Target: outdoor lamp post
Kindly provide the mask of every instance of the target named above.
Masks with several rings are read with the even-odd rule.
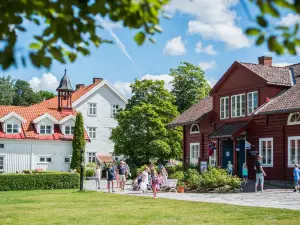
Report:
[[[83,191],[83,178],[84,162],[84,151],[82,148],[80,151],[81,155],[80,163],[81,161],[80,168],[80,191]]]

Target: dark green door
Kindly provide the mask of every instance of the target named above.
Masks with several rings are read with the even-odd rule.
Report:
[[[237,160],[238,164],[237,166],[238,176],[241,177],[242,177],[242,169],[243,165],[245,162],[245,140],[238,140],[237,145],[239,149],[239,151],[237,151]]]
[[[229,162],[230,160],[233,165],[233,141],[231,140],[227,140],[222,142],[222,168],[226,169],[228,164],[228,160]]]

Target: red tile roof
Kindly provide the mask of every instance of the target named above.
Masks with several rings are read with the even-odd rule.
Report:
[[[112,156],[109,156],[97,155],[97,157],[101,162],[110,163],[114,162],[115,161]]]
[[[74,136],[70,135],[64,135],[57,124],[54,125],[54,134],[48,135],[41,135],[37,133],[33,123],[33,120],[45,114],[46,113],[53,117],[58,121],[69,115],[62,113],[57,109],[50,109],[45,107],[35,106],[0,106],[0,118],[12,112],[14,112],[26,120],[26,122],[22,124],[21,134],[8,134],[4,132],[2,126],[0,126],[0,138],[15,139],[28,139],[51,140],[72,140]],[[74,109],[71,114],[76,115],[76,111]],[[86,133],[85,136],[86,140],[89,140],[88,136]]]
[[[207,115],[212,109],[212,97],[208,96],[192,106],[175,119],[172,122],[168,124],[168,127],[173,127],[187,125],[197,121],[199,121]]]
[[[72,102],[74,102],[80,98],[82,96],[88,92],[100,83],[96,83],[79,89],[74,92],[73,91],[72,98]],[[58,108],[58,97],[57,97],[46,100],[38,104],[35,105],[37,106],[41,106],[49,108],[56,109]]]

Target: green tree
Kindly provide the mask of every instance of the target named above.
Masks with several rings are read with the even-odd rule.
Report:
[[[76,117],[76,119],[74,131],[74,136],[72,144],[73,150],[73,152],[70,167],[72,169],[76,169],[78,173],[80,171],[80,167],[81,161],[80,162],[81,156],[81,152],[80,152],[82,149],[85,150],[85,145],[86,143],[84,135],[84,128],[83,117],[81,113],[78,113]]]
[[[175,104],[177,107],[179,112],[181,113],[188,109],[194,104],[200,100],[208,95],[211,88],[208,83],[205,77],[203,70],[199,67],[187,62],[182,62],[178,68],[170,70],[170,75],[175,78],[171,83],[173,86],[172,93],[175,97],[176,101]]]
[[[114,22],[122,22],[124,27],[139,30],[134,39],[138,45],[143,44],[147,36],[151,42],[156,41],[152,38],[157,32],[161,32],[161,28],[158,26],[161,11],[163,7],[170,0],[63,0],[59,1],[47,0],[16,0],[12,1],[0,1],[0,19],[1,23],[0,28],[0,39],[3,46],[0,51],[0,64],[4,70],[18,63],[16,48],[16,44],[20,36],[17,32],[26,32],[26,24],[32,23],[39,27],[38,33],[33,34],[35,41],[29,45],[31,51],[19,51],[21,61],[24,67],[29,57],[33,65],[39,68],[42,67],[50,68],[53,58],[63,64],[67,58],[71,62],[75,61],[78,54],[86,55],[90,54],[89,48],[93,45],[98,47],[103,43],[111,43],[111,41],[103,39],[97,29],[103,29],[103,18],[107,18]]]
[[[47,91],[40,90],[42,91],[38,91],[37,94],[40,95],[40,96],[42,100],[42,101],[50,99],[56,97],[56,96],[54,93]]]
[[[181,155],[182,132],[180,130],[172,129],[166,129],[166,125],[179,115],[175,105],[173,104],[175,100],[174,96],[164,88],[164,82],[162,81],[143,80],[143,81],[136,80],[134,84],[131,85],[133,96],[128,102],[125,109],[120,111],[116,116],[119,125],[112,131],[112,135],[110,139],[115,143],[115,155],[123,155],[128,158],[129,163],[139,166],[149,162],[149,159],[156,158],[160,161],[166,160],[172,158],[178,159]]]
[[[42,100],[40,95],[35,93],[30,86],[30,85],[27,81],[23,80],[17,80],[14,85],[14,91],[15,93],[13,99],[13,105],[18,106],[27,106],[31,105],[36,104],[42,101]]]
[[[5,77],[0,77],[0,105],[12,105],[13,101],[14,93],[14,80],[9,76]]]

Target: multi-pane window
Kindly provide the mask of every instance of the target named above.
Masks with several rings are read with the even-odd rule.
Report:
[[[300,136],[296,137],[289,137],[288,140],[288,164],[289,166],[293,166],[300,163]]]
[[[88,114],[88,115],[92,116],[96,116],[97,112],[97,104],[95,103],[89,103]]]
[[[190,164],[195,165],[199,164],[198,163],[198,160],[200,156],[200,144],[198,143],[191,143],[190,146]]]
[[[96,127],[88,127],[89,138],[90,137],[92,139],[96,139]]]
[[[74,133],[74,126],[65,126],[65,134],[69,135],[73,135]]]
[[[52,134],[52,126],[48,125],[40,125],[40,134]]]
[[[247,94],[248,110],[248,115],[252,114],[258,107],[258,93],[257,91],[255,92],[250,92]]]
[[[245,116],[245,94],[241,94],[239,95],[235,95],[231,96],[231,117],[240,117]]]
[[[220,118],[223,119],[229,118],[229,97],[221,97],[220,100]]]
[[[0,156],[0,171],[3,170],[4,170],[4,157],[2,156]]]
[[[112,117],[114,117],[117,113],[119,109],[119,105],[112,105]]]
[[[52,161],[51,157],[39,157],[39,162],[42,163],[51,163]]]
[[[295,125],[300,124],[300,113],[298,112],[294,113],[293,113],[289,115],[288,120],[288,125]]]
[[[191,134],[200,133],[199,126],[197,124],[193,124],[192,126],[191,124],[190,132]]]
[[[96,162],[96,153],[94,153],[90,152],[89,154],[88,152],[88,162],[94,162],[92,163]]]
[[[259,141],[259,154],[263,157],[262,160],[262,165],[265,166],[273,166],[273,138],[260,138]]]
[[[6,127],[6,132],[10,134],[14,134],[19,133],[19,125],[17,124],[7,124]]]

